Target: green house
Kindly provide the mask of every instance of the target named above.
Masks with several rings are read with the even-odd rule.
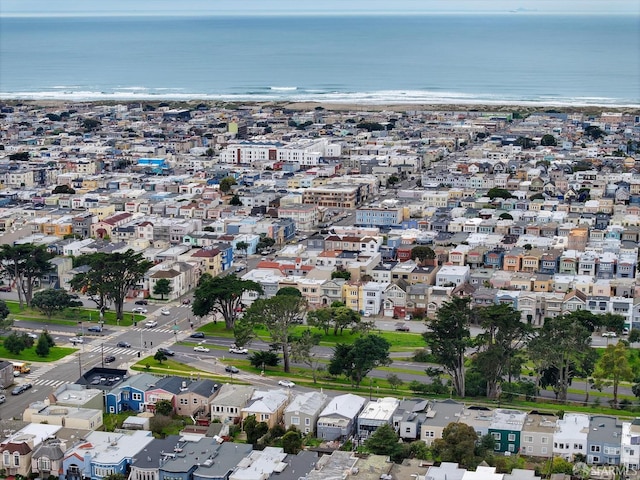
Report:
[[[494,452],[503,452],[518,453],[520,449],[521,435],[522,430],[525,424],[527,414],[524,412],[506,409],[495,409],[494,416],[489,428],[489,434],[492,435],[495,441]]]

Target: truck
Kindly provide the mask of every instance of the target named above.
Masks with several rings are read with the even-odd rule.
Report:
[[[31,370],[29,366],[24,362],[12,362],[13,365],[14,375],[18,376],[18,375],[23,374],[27,374],[31,372]]]

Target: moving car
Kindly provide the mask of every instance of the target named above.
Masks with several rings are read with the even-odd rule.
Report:
[[[71,337],[69,340],[70,343],[75,344],[80,344],[84,343],[84,339],[81,337]]]
[[[211,350],[210,349],[203,346],[195,346],[194,349],[194,351],[199,352],[207,353]]]
[[[149,311],[145,308],[141,307],[136,307],[132,309],[132,312],[137,313],[143,314],[148,312]]]
[[[281,380],[277,383],[281,386],[288,387],[286,388],[291,388],[295,386],[295,383],[289,380]]]
[[[131,346],[131,344],[127,342],[123,341],[121,341],[117,343],[117,347],[124,348],[130,348]]]
[[[157,321],[151,320],[150,320],[146,322],[145,325],[148,328],[152,328],[157,326],[158,325]]]
[[[396,326],[395,330],[397,331],[404,332],[408,332],[410,331],[410,327],[404,324],[396,324]]]
[[[26,383],[16,387],[11,391],[12,395],[18,395],[31,388],[32,388],[32,384],[30,383]]]
[[[104,358],[104,363],[111,363],[115,361],[116,359],[116,357],[111,355]]]
[[[4,395],[0,395],[0,404],[5,403],[6,399],[6,396]]]
[[[205,334],[202,332],[195,332],[190,335],[190,338],[205,338]]]
[[[90,332],[102,332],[102,327],[98,325],[94,326],[92,326],[87,329]]]
[[[167,356],[175,356],[175,352],[172,350],[163,347],[159,347],[161,348],[158,348],[158,352],[160,352],[166,355]]]
[[[169,310],[165,308],[161,310],[161,314],[164,315],[170,315],[170,310]]]
[[[225,369],[226,372],[233,373],[239,373],[239,369],[237,367],[233,366],[226,366]]]
[[[136,300],[134,303],[137,305],[148,305],[148,301],[143,299],[141,300]]]
[[[185,298],[182,302],[183,305],[189,305],[191,303],[191,299],[187,298],[186,300]]]
[[[11,286],[9,285],[0,285],[0,292],[11,292]]]
[[[606,337],[613,338],[617,337],[617,336],[616,332],[612,331],[602,332],[602,337]]]
[[[33,339],[38,339],[38,335],[32,332],[28,332],[27,335],[29,337]]]
[[[248,349],[244,348],[241,348],[234,345],[233,345],[229,348],[229,352],[231,353],[240,354],[248,354]]]

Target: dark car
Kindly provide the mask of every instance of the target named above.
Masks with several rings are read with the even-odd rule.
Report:
[[[239,369],[237,367],[233,366],[226,366],[225,369],[226,372],[233,373],[239,373]]]
[[[189,298],[185,299],[182,302],[183,305],[189,305],[191,303],[191,299],[187,299]]]
[[[205,338],[205,334],[202,332],[195,332],[190,335],[190,338]]]
[[[0,285],[0,292],[11,292],[11,286],[9,285]]]
[[[116,357],[111,355],[104,358],[104,363],[111,363],[115,361],[116,359]]]
[[[158,347],[158,352],[160,352],[166,355],[167,356],[174,356],[175,354],[176,353],[172,350],[161,347],[159,349]]]
[[[131,344],[127,342],[123,341],[121,341],[117,343],[117,347],[124,348],[130,348],[131,346]]]
[[[26,384],[19,385],[14,388],[11,392],[12,395],[19,395],[23,393],[25,391],[31,388],[32,388],[32,384],[28,383],[24,383]]]
[[[137,305],[148,305],[148,301],[146,300],[136,300],[134,303]]]
[[[102,332],[102,327],[98,325],[96,325],[89,327],[87,330],[90,332]]]
[[[79,295],[77,294],[68,294],[68,297],[71,299],[77,300],[80,299]]]

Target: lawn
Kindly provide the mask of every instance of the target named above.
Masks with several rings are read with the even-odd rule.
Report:
[[[99,319],[99,313],[97,309],[79,308],[68,308],[60,312],[56,312],[50,320],[43,314],[39,310],[25,307],[21,309],[18,301],[5,301],[13,318],[21,320],[63,325],[75,325],[82,321],[87,326],[90,324],[97,324]],[[113,325],[132,326],[134,321],[141,321],[147,318],[143,315],[126,312],[122,321],[118,323],[116,319],[116,315],[114,311],[107,311],[104,315],[104,321],[105,325]]]
[[[79,349],[66,347],[51,347],[48,357],[39,357],[35,352],[35,348],[36,342],[32,348],[25,349],[18,355],[13,354],[4,348],[4,345],[0,345],[0,358],[28,362],[53,362],[65,357],[76,352]]]
[[[426,344],[424,340],[420,334],[403,332],[373,330],[372,332],[385,338],[391,345],[390,351],[394,352],[411,351],[417,348],[424,348]],[[344,343],[351,344],[360,335],[351,333],[351,329],[345,329],[343,334],[334,335],[332,330],[325,336],[323,330],[314,327],[302,326],[303,325],[292,328],[292,336],[299,336],[306,330],[310,328],[313,332],[321,333],[320,345],[330,347],[334,346],[338,343]],[[218,323],[210,322],[196,329],[210,336],[225,338],[234,338],[233,331],[226,330],[224,322],[219,321]],[[266,328],[257,325],[254,330],[258,338],[266,342],[270,342],[270,338]]]

